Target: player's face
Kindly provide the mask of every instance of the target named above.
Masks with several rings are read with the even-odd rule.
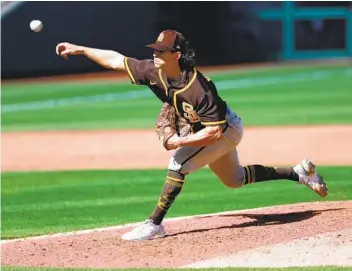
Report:
[[[170,63],[174,62],[176,60],[177,62],[177,57],[174,55],[177,54],[170,51],[161,51],[155,50],[153,55],[154,59],[154,64],[156,68],[162,68],[169,64]]]

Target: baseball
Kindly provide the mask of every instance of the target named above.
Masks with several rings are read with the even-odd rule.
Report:
[[[42,30],[43,26],[42,22],[39,20],[32,20],[30,23],[30,29],[35,32],[40,32]]]

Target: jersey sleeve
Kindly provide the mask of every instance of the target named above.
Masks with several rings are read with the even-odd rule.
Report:
[[[154,65],[153,61],[149,59],[143,60],[138,60],[133,58],[125,57],[124,62],[125,68],[133,84],[142,85],[148,85],[151,81],[156,80],[158,80],[158,77],[157,70]]]
[[[206,126],[210,126],[219,125],[225,123],[226,123],[225,114],[226,116],[226,109],[223,104],[221,100],[218,101],[217,99],[212,99],[206,95],[201,99],[196,111],[197,114],[200,119],[202,125]]]

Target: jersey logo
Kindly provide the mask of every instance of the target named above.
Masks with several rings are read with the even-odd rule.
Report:
[[[184,117],[190,121],[192,123],[201,121],[200,120],[198,116],[194,110],[193,106],[192,105],[185,102],[182,103],[182,108],[184,112]]]
[[[150,85],[156,85],[157,83],[158,82],[154,82],[150,81]]]

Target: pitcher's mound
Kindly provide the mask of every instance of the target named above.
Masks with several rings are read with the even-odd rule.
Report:
[[[335,259],[334,265],[352,265],[347,256],[348,251],[352,251],[352,201],[341,201],[337,202],[326,202],[304,203],[209,215],[177,220],[166,220],[165,227],[168,234],[166,238],[149,241],[134,242],[121,240],[120,236],[131,229],[131,226],[118,229],[95,230],[90,232],[81,232],[60,236],[50,236],[46,238],[20,240],[2,244],[2,265],[26,266],[76,267],[101,268],[175,267],[188,266],[218,266],[243,265],[253,266],[254,261],[260,266],[275,266],[275,262],[282,262],[287,259],[287,265],[331,265],[331,260]],[[310,254],[305,252],[312,250],[319,251],[327,247],[331,248],[325,253],[316,253],[316,257],[313,262],[309,260]],[[256,252],[250,257],[249,249]],[[311,242],[299,242],[303,240],[314,240]],[[283,255],[291,256],[282,260]]]

